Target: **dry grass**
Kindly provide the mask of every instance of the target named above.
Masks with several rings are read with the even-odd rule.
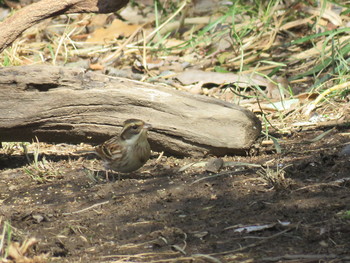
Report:
[[[258,171],[257,174],[266,182],[268,186],[275,190],[279,191],[282,190],[286,190],[290,187],[291,183],[292,183],[290,179],[286,178],[286,170],[285,170],[288,166],[281,168],[277,164],[276,169],[268,167],[266,168],[262,168],[262,170]]]
[[[278,118],[281,124],[284,118],[301,118],[300,112],[306,111],[306,118],[321,102],[329,104],[335,99],[348,97],[349,80],[347,63],[350,46],[348,42],[348,29],[343,27],[349,20],[347,13],[350,9],[333,4],[327,4],[319,6],[310,6],[303,4],[285,5],[275,0],[251,6],[239,1],[227,6],[221,6],[205,16],[199,16],[194,13],[188,0],[177,4],[166,2],[159,6],[135,6],[132,12],[138,12],[142,9],[148,15],[140,21],[140,26],[125,37],[115,37],[104,39],[98,43],[89,41],[89,37],[103,26],[109,27],[107,15],[69,15],[47,20],[29,29],[9,48],[0,55],[4,66],[44,63],[85,67],[91,70],[113,71],[112,66],[116,71],[135,67],[142,72],[141,79],[145,81],[161,81],[178,88],[172,77],[184,69],[180,66],[170,76],[160,77],[162,70],[153,66],[156,61],[167,61],[179,65],[190,62],[191,65],[199,65],[207,71],[225,70],[231,72],[256,73],[268,79],[278,76],[288,80],[282,101],[294,98],[296,93],[304,92],[322,94],[316,101],[306,101],[299,99],[299,104],[292,109],[267,111],[263,108],[255,110],[270,115],[270,119]],[[248,95],[251,99],[240,99],[239,103],[249,108],[257,108],[258,103],[254,97],[263,101],[275,103],[275,99],[270,97],[259,87],[252,87],[255,93],[248,90],[238,91],[242,95]],[[232,100],[236,95],[229,90],[219,89],[217,93],[208,91],[202,86],[202,93],[221,98],[223,93]]]

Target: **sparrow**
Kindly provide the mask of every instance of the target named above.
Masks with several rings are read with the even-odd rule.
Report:
[[[106,169],[123,173],[127,173],[135,171],[142,167],[150,157],[151,151],[149,143],[147,139],[147,133],[150,128],[151,130],[151,125],[139,119],[129,119],[123,122],[123,128],[119,136],[113,137],[102,144],[95,147],[95,151],[99,157],[103,160]]]

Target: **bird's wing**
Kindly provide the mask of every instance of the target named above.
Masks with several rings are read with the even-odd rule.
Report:
[[[113,160],[121,158],[123,155],[124,150],[125,152],[125,146],[123,145],[118,137],[113,137],[95,148],[96,153],[103,159],[106,160]]]

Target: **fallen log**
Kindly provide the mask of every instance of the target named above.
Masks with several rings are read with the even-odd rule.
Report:
[[[128,0],[67,0],[63,1],[51,0],[41,0],[41,1],[31,4],[21,9],[4,21],[0,23],[0,53],[14,41],[27,29],[45,19],[63,14],[80,13],[109,13],[117,11],[128,3]]]
[[[87,142],[93,144],[97,144],[120,132],[123,120],[130,118],[138,118],[150,123],[154,128],[150,133],[150,141],[152,149],[180,156],[202,156],[206,154],[222,155],[229,154],[240,154],[251,146],[261,132],[261,124],[257,117],[249,111],[239,106],[201,95],[194,95],[158,85],[152,85],[120,78],[116,78],[92,72],[86,72],[82,69],[38,65],[2,68],[0,70],[0,141],[32,141],[35,136],[42,142],[58,142],[74,143]]]

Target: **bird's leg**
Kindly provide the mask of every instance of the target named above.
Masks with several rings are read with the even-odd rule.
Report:
[[[114,182],[115,180],[115,174],[117,174],[118,178],[118,181],[121,181],[121,174],[119,172],[115,173],[113,170],[107,169],[105,170],[106,176],[106,180],[107,182],[112,180],[110,178],[109,176],[111,173],[113,181]]]

